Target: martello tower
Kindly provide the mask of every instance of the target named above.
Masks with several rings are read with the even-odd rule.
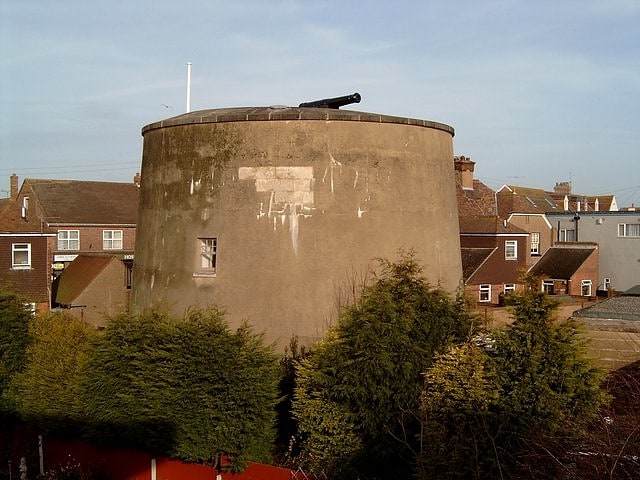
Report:
[[[229,322],[236,326],[245,319],[269,339],[284,346],[294,334],[307,344],[323,336],[334,309],[337,293],[356,276],[363,277],[377,258],[396,259],[399,249],[414,249],[429,282],[454,292],[462,279],[453,162],[452,127],[436,122],[329,108],[291,107],[258,107],[205,110],[189,113],[143,127],[144,140],[133,293],[133,310],[163,308],[180,315],[191,306],[221,305],[227,309]]]

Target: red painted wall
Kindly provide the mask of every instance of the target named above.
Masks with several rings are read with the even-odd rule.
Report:
[[[81,465],[91,466],[106,473],[112,480],[151,480],[152,456],[148,454],[131,450],[96,448],[80,442],[61,442],[48,439],[44,446],[45,470],[64,464],[71,458],[78,461]],[[156,480],[212,480],[216,478],[217,471],[211,467],[199,464],[191,464],[165,458],[156,458]],[[236,480],[290,480],[292,475],[290,470],[266,465],[251,463],[241,474],[222,473],[223,479]]]
[[[61,441],[49,438],[43,438],[43,454],[45,471],[53,470],[69,464],[80,464],[83,470],[90,470],[104,473],[110,480],[152,480],[152,456],[142,452],[124,449],[98,448],[82,442],[74,441]],[[215,468],[199,464],[192,464],[166,458],[156,458],[156,480],[215,480],[217,472]],[[38,443],[37,435],[31,432],[15,432],[19,434],[13,437],[14,447],[9,454],[11,458],[13,478],[19,478],[18,467],[21,455],[27,457],[29,478],[34,478],[39,472],[39,460],[37,455]],[[249,463],[244,471],[238,474],[222,473],[223,480],[291,480],[297,478],[294,471],[263,464]]]

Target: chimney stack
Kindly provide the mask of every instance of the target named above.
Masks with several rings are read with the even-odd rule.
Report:
[[[456,179],[458,184],[460,184],[463,190],[473,190],[474,188],[473,184],[474,178],[474,167],[475,163],[471,159],[464,156],[454,157],[454,163],[456,174]]]
[[[10,177],[10,198],[12,199],[16,199],[18,195],[19,189],[19,178],[14,172]]]
[[[567,195],[571,194],[571,183],[566,181],[562,182],[556,182],[556,183],[554,187],[554,193],[560,195]]]

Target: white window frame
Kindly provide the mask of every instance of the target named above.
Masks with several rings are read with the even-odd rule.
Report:
[[[483,303],[487,303],[491,302],[491,285],[489,284],[483,284],[479,285],[479,302]]]
[[[583,279],[581,282],[581,296],[586,296],[590,297],[592,294],[592,280],[588,279]],[[585,293],[585,288],[589,289],[588,290],[587,293]]]
[[[516,240],[506,240],[505,243],[505,260],[517,260],[517,255],[518,241]]]
[[[531,237],[530,254],[533,255],[539,255],[540,253],[540,233],[538,232],[532,232],[530,233]]]
[[[605,291],[608,291],[611,285],[611,278],[609,277],[604,277],[603,282],[603,286]]]
[[[552,280],[543,280],[542,283],[542,292],[549,295],[553,295],[555,292],[555,288],[554,281]]]
[[[505,295],[509,295],[515,293],[516,291],[516,284],[504,284],[504,293]]]
[[[25,269],[31,269],[31,264],[32,260],[31,253],[31,243],[12,243],[12,269],[16,270]],[[17,256],[23,256],[26,252],[26,262],[17,262]]]
[[[80,250],[80,230],[58,230],[58,250],[62,250],[75,251]]]
[[[123,230],[103,230],[103,250],[123,250]]]
[[[217,237],[208,237],[206,238],[199,238],[199,273],[203,274],[216,275],[217,262],[218,246]]]
[[[629,224],[619,223],[618,226],[618,237],[633,238],[640,238],[640,223],[636,224]]]

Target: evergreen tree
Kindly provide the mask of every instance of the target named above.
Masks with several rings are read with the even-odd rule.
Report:
[[[23,300],[17,295],[8,291],[0,289],[0,416],[15,414],[15,406],[9,394],[9,386],[13,375],[24,368],[26,361],[26,352],[29,341],[29,323],[33,315],[25,305]]]
[[[511,298],[514,323],[485,337],[483,347],[472,345],[452,348],[446,355],[442,355],[426,373],[422,398],[423,414],[423,449],[420,456],[421,478],[430,479],[505,478],[556,478],[565,467],[559,459],[594,417],[605,398],[599,386],[601,375],[589,362],[578,327],[572,320],[557,321],[552,318],[555,305],[544,293],[531,290]]]
[[[26,367],[14,375],[11,387],[12,394],[18,411],[22,418],[44,430],[69,431],[83,419],[83,409],[80,400],[80,384],[87,357],[87,352],[90,338],[94,330],[83,322],[66,313],[56,313],[35,317],[30,324],[29,333],[32,340],[26,351]]]
[[[584,336],[580,335],[580,326],[573,320],[556,320],[553,315],[557,304],[542,292],[530,290],[511,299],[514,321],[509,327],[496,333],[494,346],[490,353],[496,364],[498,379],[498,388],[501,393],[499,404],[500,426],[500,440],[503,445],[503,464],[525,467],[533,476],[533,469],[544,471],[558,464],[548,456],[553,449],[571,446],[570,440],[578,438],[606,400],[606,396],[600,387],[602,372],[593,366],[587,356]],[[557,451],[554,456],[558,456],[563,452]]]
[[[264,345],[262,336],[253,333],[246,325],[231,333],[220,309],[191,310],[182,320],[163,314],[151,313],[133,317],[121,315],[112,319],[94,345],[88,366],[83,395],[88,415],[95,423],[91,436],[95,440],[101,439],[146,450],[156,454],[164,454],[187,461],[210,462],[223,456],[237,468],[246,460],[269,461],[274,435],[275,407],[277,396],[277,360],[272,347]]]
[[[446,353],[439,355],[434,363],[425,373],[425,381],[421,399],[422,413],[422,449],[419,456],[419,477],[426,479],[469,479],[500,478],[499,462],[494,451],[494,431],[496,407],[500,398],[494,366],[486,352],[472,341],[464,344],[451,346]]]
[[[444,350],[449,343],[459,341],[469,334],[471,320],[461,301],[452,299],[442,289],[430,287],[420,274],[422,270],[410,252],[397,262],[381,261],[380,275],[374,275],[373,282],[363,288],[361,297],[341,311],[337,324],[300,365],[293,411],[298,420],[302,447],[301,463],[318,473],[322,471],[334,478],[407,478],[413,471],[419,427],[419,400],[423,373],[431,363],[436,352]]]

